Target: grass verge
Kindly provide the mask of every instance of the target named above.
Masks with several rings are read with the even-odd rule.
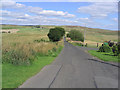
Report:
[[[111,52],[109,53],[103,52],[99,52],[95,50],[89,50],[88,52],[92,55],[104,61],[109,61],[116,62],[120,62],[120,59],[119,61],[118,56],[113,56],[115,55]]]
[[[37,59],[32,65],[28,66],[17,66],[10,64],[3,64],[2,67],[3,70],[2,75],[2,88],[17,88],[19,86],[25,81],[32,76],[36,74],[46,65],[50,64],[55,58],[56,57],[38,57]]]
[[[77,46],[84,47],[93,48],[97,48],[97,46],[88,44],[86,47],[86,45],[84,46],[83,44],[77,43],[71,43],[72,45]]]
[[[58,54],[55,56],[37,56],[35,60],[32,65],[27,66],[23,65],[15,65],[6,63],[2,65],[2,88],[16,88],[18,87],[24,82],[32,76],[36,74],[45,66],[52,63],[61,51],[62,49],[62,47],[60,47],[56,53]]]

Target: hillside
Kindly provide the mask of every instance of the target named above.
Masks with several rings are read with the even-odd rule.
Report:
[[[96,45],[96,43],[100,43],[101,45],[102,42],[111,40],[116,42],[117,40],[118,42],[118,31],[105,30],[103,29],[91,28],[79,26],[60,26],[64,28],[65,28],[66,32],[68,32],[73,29],[75,29],[81,31],[83,34],[85,30],[86,35],[85,33],[86,40],[85,38],[85,42],[92,45]],[[2,29],[4,30],[8,29],[6,30],[11,29],[25,29],[26,28],[28,34],[28,30],[30,34],[30,29],[28,28],[33,28],[35,27],[30,25],[26,26],[12,25],[2,25]],[[42,28],[39,29],[42,30],[46,33],[48,33],[49,29],[57,26],[54,26],[50,25],[52,26],[46,25],[41,25],[39,26],[44,28],[40,29]]]

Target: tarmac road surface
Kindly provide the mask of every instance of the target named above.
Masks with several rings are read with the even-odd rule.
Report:
[[[103,63],[99,62],[93,58],[94,57],[83,51],[84,48],[76,47],[72,45],[65,41],[64,44],[65,45],[61,53],[52,64],[46,66],[36,75],[32,77],[25,82],[18,88],[118,88],[118,67],[110,65],[111,64]]]

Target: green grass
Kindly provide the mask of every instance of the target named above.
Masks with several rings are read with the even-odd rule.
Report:
[[[120,62],[120,60],[118,60],[118,56],[114,56],[114,54],[112,52],[108,53],[102,52],[98,52],[95,50],[89,50],[88,52],[92,55],[104,61],[109,61],[116,62]]]
[[[98,48],[97,45],[91,45],[89,43],[87,47],[92,48]]]
[[[38,71],[39,73],[41,69],[45,66],[52,63],[59,54],[61,51],[63,47],[64,46],[60,46],[57,50],[56,52],[52,52],[52,55],[45,56],[37,55],[37,56],[33,63],[31,63],[33,64],[28,66],[26,65],[16,65],[5,63],[2,65],[2,88],[16,88],[18,87],[29,78],[34,75],[38,73]]]
[[[70,43],[75,46],[85,47],[87,46],[82,46],[82,44],[76,43]],[[97,46],[88,44],[87,47],[92,48],[99,48]]]
[[[38,73],[43,67],[51,63],[58,55],[62,49],[63,47],[63,41],[58,42],[58,44],[51,42],[34,42],[34,40],[38,40],[45,39],[43,40],[47,41],[49,40],[47,36],[47,34],[49,30],[48,28],[41,29],[39,28],[33,28],[30,26],[21,26],[7,25],[3,25],[2,29],[17,29],[21,30],[16,33],[12,33],[10,34],[4,33],[2,36],[2,44],[3,42],[2,51],[4,52],[4,50],[7,50],[7,52],[13,50],[18,50],[18,52],[17,54],[15,51],[14,55],[15,53],[17,56],[23,57],[25,55],[25,57],[33,57],[32,60],[33,61],[32,63],[28,65],[22,64],[16,64],[5,62],[2,65],[2,88],[16,88],[18,87],[29,78],[34,75]],[[6,56],[9,60],[13,60],[12,59],[10,59],[12,54],[14,56],[13,53]],[[19,51],[23,51],[21,56]],[[14,60],[21,60],[17,58],[16,58]],[[30,52],[33,52],[34,50],[35,54]],[[19,48],[23,47],[22,48],[22,49]],[[23,54],[24,51],[25,54]],[[2,53],[5,54],[7,54],[6,53]],[[3,59],[6,60],[5,58]],[[25,58],[24,60],[26,60]],[[23,59],[22,60],[23,62]]]
[[[32,76],[36,74],[46,65],[50,64],[55,58],[56,57],[38,57],[34,63],[32,65],[28,66],[17,66],[10,64],[3,64],[2,67],[3,71],[2,72],[2,88],[17,88],[19,86],[26,80]]]

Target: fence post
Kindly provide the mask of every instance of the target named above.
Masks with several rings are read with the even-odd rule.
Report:
[[[97,48],[99,46],[97,42]]]
[[[85,46],[87,47],[87,42]]]

